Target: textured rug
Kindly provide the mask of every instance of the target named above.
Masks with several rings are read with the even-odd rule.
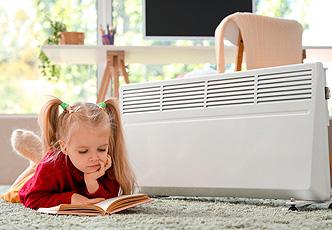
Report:
[[[228,198],[209,198],[187,197],[166,197],[162,198],[154,198],[153,202],[146,204],[115,214],[108,216],[87,217],[73,216],[57,216],[38,213],[33,210],[25,208],[20,204],[13,204],[0,200],[0,229],[97,229],[204,229],[309,229],[332,229],[332,210],[326,208],[328,203],[312,205],[302,209],[298,212],[288,211],[284,200],[260,199]],[[5,188],[0,186],[0,193],[4,192]]]

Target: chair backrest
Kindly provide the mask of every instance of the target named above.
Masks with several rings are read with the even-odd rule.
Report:
[[[257,15],[250,13],[235,13],[223,19],[215,31],[217,67],[219,72],[224,72],[225,68],[224,39],[228,40],[235,45],[239,46],[240,39],[242,38],[245,55],[246,65],[247,69],[252,69],[276,66],[302,63],[302,36],[303,28],[301,24],[294,20],[283,19]],[[238,51],[241,52],[241,47]]]

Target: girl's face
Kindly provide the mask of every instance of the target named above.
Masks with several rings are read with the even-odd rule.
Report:
[[[85,173],[90,173],[99,170],[101,164],[105,164],[107,156],[109,149],[109,144],[110,132],[109,127],[101,126],[81,125],[78,127],[74,127],[69,131],[71,131],[71,135],[67,143],[60,141],[64,144],[62,148],[64,153],[69,156],[70,160],[76,168]]]

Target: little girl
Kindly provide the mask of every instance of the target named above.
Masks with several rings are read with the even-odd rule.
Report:
[[[34,209],[55,206],[61,204],[92,204],[121,194],[132,194],[134,187],[134,176],[128,162],[125,149],[120,116],[116,105],[116,101],[111,99],[98,104],[88,103],[77,103],[73,105],[69,105],[56,98],[47,101],[40,114],[39,121],[41,129],[44,155],[36,167],[32,164],[15,182],[8,193],[1,197],[12,202],[21,202],[27,207]],[[59,107],[62,107],[63,112],[59,114]]]

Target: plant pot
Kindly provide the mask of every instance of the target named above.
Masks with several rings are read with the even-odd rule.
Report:
[[[83,45],[84,43],[84,33],[82,32],[61,32],[60,44],[62,45],[69,44]]]

